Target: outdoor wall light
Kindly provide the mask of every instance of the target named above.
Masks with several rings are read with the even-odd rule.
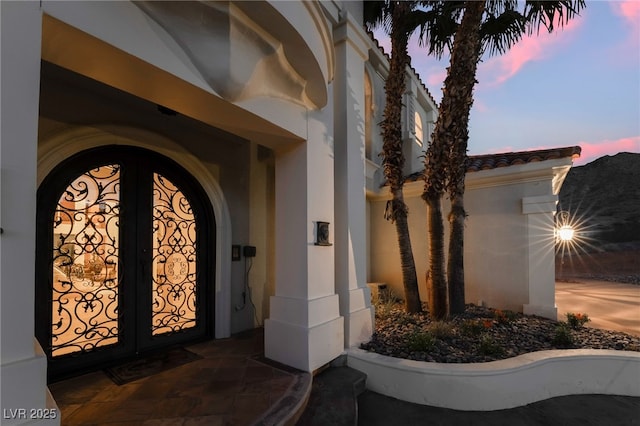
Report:
[[[316,240],[315,245],[322,246],[329,246],[333,245],[329,242],[329,222],[325,222],[317,221],[316,224]]]
[[[563,241],[567,242],[572,240],[575,232],[573,228],[569,225],[562,225],[558,230],[558,235],[561,241]]]
[[[556,239],[561,242],[568,242],[572,241],[575,233],[574,229],[569,222],[569,212],[565,211],[560,211],[557,216]]]

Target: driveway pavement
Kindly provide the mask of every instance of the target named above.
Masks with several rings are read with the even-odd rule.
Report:
[[[597,328],[620,331],[640,336],[640,285],[635,285],[583,279],[576,279],[575,282],[556,282],[556,302],[559,320],[566,320],[565,314],[569,312],[578,313],[586,313],[591,320],[586,326]]]
[[[392,425],[413,426],[458,426],[463,425],[486,426],[602,426],[608,425],[623,426],[640,425],[640,398],[625,396],[603,395],[576,395],[556,397],[524,406],[505,410],[487,411],[461,411],[410,403],[392,398],[366,390],[358,399],[358,426],[388,426]]]

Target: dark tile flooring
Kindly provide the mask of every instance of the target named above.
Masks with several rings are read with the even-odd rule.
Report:
[[[215,340],[188,346],[187,349],[200,355],[201,359],[122,385],[116,385],[104,372],[99,371],[51,384],[50,390],[62,413],[62,425],[175,425],[179,426],[204,425],[246,425],[275,423],[269,419],[283,419],[291,415],[287,410],[299,410],[304,408],[302,401],[308,394],[304,388],[310,383],[310,375],[263,359],[263,329],[257,329],[228,339]]]

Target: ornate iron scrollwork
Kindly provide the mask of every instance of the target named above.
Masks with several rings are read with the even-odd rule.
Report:
[[[100,346],[118,343],[118,290],[119,252],[120,165],[106,165],[88,171],[74,180],[66,189],[60,198],[55,210],[53,223],[54,243],[52,259],[53,269],[52,302],[52,357],[80,351],[86,352]]]
[[[196,326],[196,220],[190,203],[183,193],[168,179],[158,174],[154,174],[153,203],[153,274],[152,295],[153,299],[152,334],[156,335],[175,332]]]

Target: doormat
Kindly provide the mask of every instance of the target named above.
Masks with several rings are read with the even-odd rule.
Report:
[[[148,377],[191,362],[202,358],[202,356],[189,351],[183,348],[178,348],[165,352],[156,354],[140,359],[105,369],[105,373],[111,378],[114,383],[121,385],[143,378]]]

